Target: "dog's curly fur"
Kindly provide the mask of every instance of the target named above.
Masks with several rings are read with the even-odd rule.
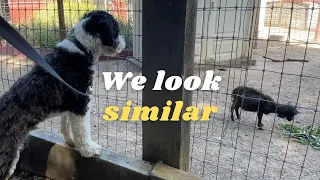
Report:
[[[61,131],[67,143],[74,146],[84,157],[92,157],[100,154],[101,146],[96,143],[91,139],[90,132],[90,97],[83,96],[76,94],[37,65],[33,69],[25,75],[17,80],[14,84],[0,99],[0,180],[7,179],[13,174],[19,157],[19,152],[30,129],[46,119],[55,116],[61,116]],[[125,44],[121,35],[118,23],[113,16],[103,11],[93,11],[84,15],[74,29],[73,38],[77,39],[82,45],[86,49],[87,53],[82,51],[70,40],[66,39],[56,45],[54,51],[43,57],[63,79],[69,84],[82,92],[88,92],[92,90],[92,84],[94,72],[93,67],[98,58],[102,54],[112,56],[124,50]]]
[[[278,117],[282,118],[286,118],[288,121],[292,121],[294,117],[297,113],[299,113],[294,106],[282,104],[278,104],[269,96],[251,87],[240,86],[235,88],[232,92],[232,98],[231,113],[230,111],[231,116],[231,120],[234,121],[233,111],[235,111],[238,119],[240,118],[239,112],[239,108],[244,109],[242,110],[253,112],[257,112],[258,118],[258,125],[259,129],[262,129],[263,124],[262,123],[262,118],[263,114],[265,114],[276,113]]]

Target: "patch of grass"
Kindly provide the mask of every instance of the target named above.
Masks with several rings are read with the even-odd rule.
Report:
[[[283,135],[288,138],[290,137],[292,138],[297,142],[305,145],[310,144],[310,146],[317,150],[320,150],[320,127],[315,128],[310,126],[303,127],[299,127],[294,125],[288,124],[281,124],[280,127],[283,131]]]
[[[20,32],[34,47],[39,48],[51,48],[55,46],[60,40],[58,14],[58,9],[56,1],[48,1],[46,8],[41,10],[34,14],[32,18],[30,23],[26,24],[22,24],[22,28],[21,28]],[[66,33],[68,37],[68,33],[85,13],[96,9],[96,5],[94,1],[84,0],[78,2],[78,0],[70,0],[64,3],[64,15],[65,17]],[[127,22],[119,22],[121,30],[121,34],[123,34],[127,44],[127,49],[132,47],[132,24]]]
[[[48,1],[46,8],[39,11],[34,14],[29,24],[22,25],[26,28],[22,30],[19,32],[26,37],[25,38],[35,47],[38,48],[51,48],[55,46],[60,40],[58,14],[58,9],[56,1]],[[93,10],[97,7],[90,1],[86,0],[78,2],[77,0],[71,0],[64,4],[64,11],[65,19],[66,31],[70,31],[73,27],[85,13],[89,11]]]

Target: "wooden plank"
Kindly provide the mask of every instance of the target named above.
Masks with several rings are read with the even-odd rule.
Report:
[[[80,180],[113,179],[117,180],[119,179],[123,180],[130,179],[149,179],[152,170],[154,165],[151,163],[117,154],[113,152],[103,149],[100,158],[83,158],[77,151],[63,143],[63,138],[60,136],[50,132],[38,129],[38,130],[31,131],[26,143],[26,147],[21,155],[20,162],[20,166],[22,170],[36,174],[41,176],[45,176],[54,179],[73,180],[75,179]]]
[[[193,75],[194,55],[196,26],[197,4],[197,0],[159,0],[157,1],[142,1],[142,60],[142,74],[148,78],[143,91],[143,106],[151,107],[155,106],[159,107],[159,114],[162,115],[162,107],[166,105],[167,100],[171,100],[173,103],[171,107],[173,110],[175,101],[182,100],[184,103],[184,108],[191,105],[191,92],[183,90],[183,86],[179,89],[175,91],[170,91],[163,89],[160,91],[152,91],[156,79],[158,70],[165,70],[166,74],[165,79],[174,75],[184,77]],[[147,121],[143,122],[143,160],[154,162],[162,161],[163,163],[182,170],[189,171],[190,122],[180,120],[175,122]]]
[[[150,179],[153,180],[200,180],[201,178],[197,176],[193,175],[190,174],[186,172],[169,166],[159,163],[157,163],[154,167],[151,173]]]

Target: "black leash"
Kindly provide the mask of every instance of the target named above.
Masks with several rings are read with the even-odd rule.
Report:
[[[71,90],[80,95],[87,96],[92,95],[85,93],[81,92],[74,88],[62,79],[54,70],[37,52],[17,31],[2,17],[0,15],[0,36],[4,38],[7,41],[13,46],[45,70],[54,77],[64,84]],[[79,43],[85,51],[83,52],[88,53],[78,40],[78,47]]]

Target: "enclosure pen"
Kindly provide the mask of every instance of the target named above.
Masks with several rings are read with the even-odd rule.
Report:
[[[59,138],[61,136],[59,118],[53,118],[38,125],[39,129],[32,132],[28,140],[31,144],[25,154],[39,153],[39,157],[48,157],[45,161],[40,159],[34,160],[40,165],[32,164],[33,156],[25,157],[21,162],[21,168],[15,176],[20,180],[27,170],[31,172],[30,176],[45,176],[53,178],[68,179],[67,175],[72,174],[79,179],[88,178],[91,173],[113,177],[148,179],[152,176],[163,177],[164,172],[176,172],[185,179],[194,178],[223,180],[228,179],[283,179],[320,180],[320,116],[319,112],[320,104],[320,0],[159,0],[155,1],[125,0],[0,0],[0,15],[9,22],[43,55],[54,49],[55,45],[65,38],[69,38],[74,26],[83,14],[92,10],[104,10],[112,14],[118,21],[127,45],[125,50],[114,57],[101,56],[99,61],[96,65],[92,100],[91,127],[93,140],[102,145],[104,149],[100,164],[93,160],[88,160],[88,171],[66,171],[76,167],[72,163],[76,161],[87,162],[80,157],[69,147],[63,145]],[[119,118],[129,100],[132,106],[158,106],[160,110],[169,101],[183,101],[183,107],[192,106],[197,107],[201,113],[208,107],[216,106],[219,111],[210,114],[210,121],[149,122],[139,121],[104,120],[105,108],[113,106],[119,107]],[[252,113],[239,108],[240,119],[231,120],[232,91],[239,86],[252,87],[271,97],[276,104],[288,104],[296,108],[299,112],[291,122],[280,117],[278,112],[263,115],[263,127],[259,130],[257,110],[265,107],[260,103]],[[0,92],[2,96],[17,79],[31,70],[34,64],[4,40],[0,39]],[[175,91],[164,90],[152,91],[157,73],[161,69],[166,71],[166,77],[174,75],[185,78],[189,76],[198,76],[202,81],[200,88],[193,91],[186,90],[182,87]],[[118,90],[115,85],[106,90],[103,72],[122,72],[126,74],[132,71],[133,77],[144,75],[148,79],[143,90],[135,90],[131,85],[132,79],[125,82],[122,88]],[[221,76],[218,90],[200,90],[208,70],[214,70],[214,77]],[[72,155],[65,157],[65,169],[59,167],[53,172],[45,170],[62,164],[53,157],[66,152]],[[99,167],[107,169],[104,173],[94,171]],[[262,97],[257,96],[252,98],[262,102]]]

